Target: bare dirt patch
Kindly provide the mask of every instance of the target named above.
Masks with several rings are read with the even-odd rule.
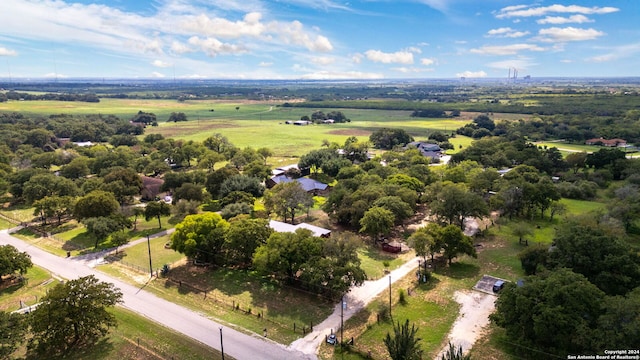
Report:
[[[328,133],[334,135],[355,136],[367,136],[371,135],[372,132],[367,130],[355,129],[336,129],[338,130],[333,130]]]

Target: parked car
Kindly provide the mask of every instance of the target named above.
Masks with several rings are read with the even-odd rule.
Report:
[[[496,293],[497,293],[503,289],[504,287],[505,282],[502,280],[498,280],[494,283],[493,288],[493,292]]]
[[[327,338],[327,343],[331,345],[335,345],[337,342],[337,338],[335,334],[330,334]]]

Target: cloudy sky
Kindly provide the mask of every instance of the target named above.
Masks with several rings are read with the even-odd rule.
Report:
[[[526,1],[502,0],[200,0],[0,0],[0,78],[85,77],[107,78],[222,79],[393,79],[404,78],[507,77],[510,68],[517,68],[519,75],[582,77],[640,76],[640,1],[636,0],[532,0]]]

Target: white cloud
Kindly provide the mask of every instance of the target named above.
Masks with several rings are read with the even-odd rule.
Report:
[[[551,28],[543,29],[539,30],[539,35],[542,36],[542,41],[561,42],[574,41],[578,41],[593,40],[605,34],[600,31],[596,30],[592,28],[586,29],[570,27],[563,28],[553,27]]]
[[[311,62],[317,65],[321,65],[324,66],[329,65],[335,63],[336,59],[332,57],[312,57],[311,60]]]
[[[591,14],[606,14],[619,11],[619,9],[614,7],[587,7],[575,5],[570,5],[568,6],[555,4],[550,6],[541,7],[515,6],[506,7],[500,10],[496,15],[497,18],[526,17],[544,16],[548,14],[557,13],[569,13],[590,15]]]
[[[355,64],[360,64],[362,60],[363,56],[363,55],[359,53],[355,53],[351,58],[352,62]]]
[[[300,77],[301,79],[318,80],[324,80],[341,79],[345,80],[352,79],[380,79],[384,78],[384,74],[375,73],[371,73],[352,71],[346,72],[324,71],[319,71],[321,72],[309,73],[304,75]]]
[[[257,65],[260,67],[269,67],[273,66],[273,62],[261,62]]]
[[[156,67],[163,68],[167,68],[172,66],[172,64],[167,62],[165,62],[161,60],[156,60],[152,62],[152,65]]]
[[[515,55],[522,51],[544,51],[545,49],[536,45],[523,43],[523,44],[500,45],[498,46],[484,46],[480,48],[470,50],[471,53],[486,55]]]
[[[232,21],[222,18],[211,18],[204,14],[186,17],[181,20],[181,27],[187,32],[206,36],[223,38],[234,39],[246,36],[251,37],[260,37],[265,31],[265,25],[261,22],[262,14],[257,12],[253,12],[245,15],[242,21]]]
[[[589,23],[594,21],[583,15],[573,15],[569,17],[563,17],[557,16],[558,17],[549,16],[535,21],[539,24],[553,24],[557,25],[571,23]]]
[[[446,12],[448,8],[448,4],[451,0],[418,0],[418,2],[426,5],[432,8],[442,12]]]
[[[403,73],[418,73],[429,72],[433,71],[433,69],[429,69],[412,67],[398,67],[396,68],[392,68],[392,70],[397,71]]]
[[[413,53],[420,54],[422,53],[422,50],[420,48],[416,47],[408,47],[405,51]]]
[[[456,77],[475,78],[483,78],[487,76],[487,74],[483,71],[475,71],[477,72],[469,71],[465,71],[461,73],[456,73]]]
[[[151,77],[156,78],[165,78],[165,75],[161,73],[157,72],[152,72],[151,75]]]
[[[377,50],[369,50],[364,53],[368,60],[387,64],[392,63],[409,64],[413,64],[414,60],[413,57],[413,53],[405,51],[400,51],[393,53],[385,53],[381,51]]]
[[[517,38],[525,36],[529,34],[529,32],[527,31],[517,31],[508,27],[502,27],[504,28],[493,29],[488,31],[487,35],[491,37]]]
[[[54,79],[61,78],[68,78],[69,76],[63,74],[55,73],[48,73],[43,76],[45,78],[56,78]]]
[[[210,57],[216,57],[217,55],[238,54],[246,53],[247,49],[242,46],[233,44],[223,43],[217,39],[211,37],[202,39],[196,36],[189,38],[188,43],[191,45],[198,47]]]
[[[6,47],[0,47],[0,56],[16,56],[17,54],[17,52],[13,50],[5,48]]]
[[[429,66],[435,64],[435,59],[427,58],[422,58],[420,61],[421,64],[425,66]]]
[[[182,43],[177,41],[173,41],[170,48],[171,52],[172,52],[178,55],[194,51],[190,47]]]
[[[586,60],[593,62],[606,62],[616,60],[623,58],[628,58],[637,56],[637,54],[640,54],[640,42],[631,44],[613,47],[611,48],[609,53],[592,57]]]
[[[572,63],[575,61],[568,59],[563,59],[559,61],[562,63]]]
[[[292,44],[305,47],[310,51],[323,52],[329,52],[333,50],[333,46],[329,40],[329,39],[321,35],[313,35],[305,31],[302,23],[298,21],[294,21],[289,23],[273,22],[268,24],[268,29],[276,35],[282,41],[286,44]]]

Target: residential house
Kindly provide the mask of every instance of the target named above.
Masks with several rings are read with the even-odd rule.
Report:
[[[296,230],[301,228],[309,230],[317,237],[328,238],[331,234],[331,230],[326,229],[306,223],[302,223],[295,225],[273,220],[269,220],[269,225],[274,231],[279,232],[289,232],[294,233]]]
[[[617,138],[611,139],[597,138],[593,138],[595,139],[590,139],[586,141],[586,145],[596,145],[608,147],[625,147],[628,145],[627,144],[626,140],[621,139]]]

